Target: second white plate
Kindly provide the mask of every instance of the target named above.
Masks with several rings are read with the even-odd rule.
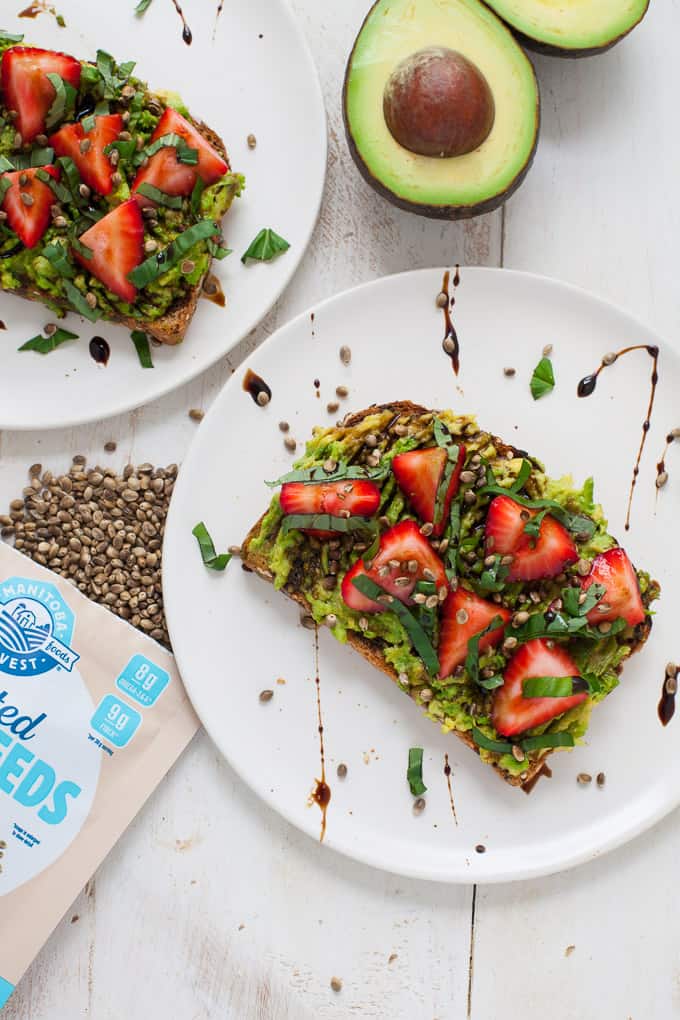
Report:
[[[476,414],[484,427],[544,460],[551,476],[571,472],[579,482],[592,473],[612,527],[635,560],[660,580],[663,591],[649,645],[626,666],[621,686],[595,712],[585,746],[553,756],[554,778],[541,781],[530,796],[506,785],[453,735],[443,736],[387,678],[321,628],[319,657],[321,702],[331,798],[325,844],[380,868],[425,878],[462,882],[507,880],[548,873],[588,860],[645,829],[680,802],[678,719],[663,730],[656,713],[666,661],[678,656],[676,608],[680,603],[680,561],[677,538],[679,475],[671,479],[656,501],[655,470],[668,431],[678,425],[679,353],[623,312],[583,292],[551,280],[513,272],[463,268],[453,314],[461,345],[461,374],[456,378],[442,349],[443,315],[435,306],[443,271],[425,270],[387,278],[335,297],[277,331],[242,367],[215,402],[182,469],[170,511],[164,551],[166,609],[175,652],[193,704],[219,749],[256,794],[316,840],[320,834],[320,810],[307,799],[320,773],[313,633],[300,627],[298,608],[234,560],[222,576],[204,569],[191,530],[204,519],[219,549],[240,542],[271,498],[263,480],[281,475],[292,462],[276,423],[285,418],[301,444],[316,424],[335,420],[325,409],[340,384],[350,389],[341,411],[399,399]],[[650,392],[651,359],[640,350],[605,372],[593,397],[579,401],[575,387],[608,350],[639,343],[661,343],[660,381],[628,535],[624,531],[626,500]],[[425,747],[426,811],[415,818],[405,774],[409,746]],[[555,392],[535,403],[529,392],[530,375],[547,343],[554,345]],[[247,367],[262,376],[274,391],[270,405],[260,409],[241,387]],[[458,823],[452,817],[443,765],[449,753]],[[606,787],[577,785],[580,772],[606,773]],[[352,365],[344,368],[337,354],[342,343],[352,346]],[[335,778],[340,761],[349,767],[345,781]],[[258,701],[262,688],[276,692],[269,703]],[[502,372],[509,364],[517,370],[513,379]]]

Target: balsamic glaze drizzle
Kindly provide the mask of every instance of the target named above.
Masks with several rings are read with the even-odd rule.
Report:
[[[182,39],[187,45],[191,45],[193,40],[193,36],[178,0],[173,0],[173,3],[182,23]]]
[[[542,777],[551,778],[553,773],[550,767],[544,762],[541,768],[531,779],[524,783],[523,783],[521,788],[527,795],[531,793],[538,782]]]
[[[444,274],[442,284],[441,293],[446,296],[446,303],[442,305],[445,333],[442,343],[443,350],[451,360],[454,373],[458,375],[460,367],[460,343],[451,316],[451,310],[455,304],[455,294],[450,293],[450,273],[448,269]],[[460,267],[456,265],[452,283],[454,290],[460,285]]]
[[[245,372],[242,386],[243,390],[249,393],[255,403],[258,404],[258,398],[259,394],[264,392],[271,401],[272,390],[264,380],[250,369]]]
[[[458,825],[458,822],[455,805],[453,797],[451,775],[452,771],[449,762],[448,753],[445,753],[444,758],[445,763],[444,766],[444,774],[446,777],[449,797],[450,805],[453,816],[456,826]]]
[[[97,364],[107,366],[111,353],[110,346],[107,340],[99,336],[94,336],[89,343],[89,351],[90,355]]]
[[[678,679],[680,675],[680,666],[669,664],[665,672],[661,696],[658,706],[658,716],[663,726],[666,726],[674,716],[676,704],[676,696],[678,688]]]
[[[604,369],[611,366],[621,357],[633,351],[643,350],[651,357],[653,362],[650,397],[645,420],[642,426],[642,435],[634,467],[629,494],[625,524],[625,531],[630,530],[630,524],[633,498],[647,437],[651,426],[651,420],[659,377],[658,372],[659,348],[655,345],[648,345],[640,344],[627,347],[611,355],[605,355],[598,369],[593,373],[584,377],[579,383],[577,389],[577,395],[582,398],[592,395],[596,388],[599,376]]]
[[[321,778],[315,780],[315,788],[311,795],[311,800],[319,806],[322,816],[319,842],[323,842],[326,833],[327,817],[327,811],[331,798],[331,790],[326,781],[324,735],[324,731],[320,693],[319,646],[318,627],[315,627],[314,642],[315,666],[315,678],[318,726],[320,757]]]
[[[680,428],[676,428],[667,434],[666,439],[666,444],[660,460],[656,466],[657,471],[656,482],[656,487],[657,497],[659,491],[666,483],[668,479],[668,472],[666,466],[666,459],[669,449],[676,439],[680,439]]]

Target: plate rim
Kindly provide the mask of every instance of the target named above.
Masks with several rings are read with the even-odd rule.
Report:
[[[296,247],[296,256],[287,261],[285,273],[266,304],[261,306],[242,328],[228,347],[220,350],[198,367],[194,367],[193,361],[188,363],[186,374],[179,380],[163,383],[148,397],[141,402],[124,400],[119,406],[95,418],[89,413],[84,416],[74,415],[58,420],[50,419],[24,423],[6,422],[2,418],[2,404],[0,400],[0,430],[17,432],[50,431],[79,427],[126,414],[147,406],[191,382],[214,367],[217,362],[231,353],[266,317],[288,288],[300,268],[318,223],[326,184],[328,160],[328,119],[319,72],[300,20],[287,0],[275,0],[292,28],[313,81],[321,141],[321,153],[323,170],[317,185],[318,190],[308,228],[300,245]]]
[[[674,793],[667,785],[670,796],[659,796],[659,785],[649,789],[648,794],[654,797],[651,810],[644,814],[635,814],[631,823],[594,847],[572,852],[559,860],[553,855],[542,864],[534,863],[515,869],[493,866],[491,857],[456,855],[445,871],[394,862],[387,863],[369,850],[337,843],[330,832],[323,843],[324,847],[347,858],[386,873],[427,881],[460,885],[489,884],[523,881],[565,872],[596,859],[630,842],[656,825],[680,805],[680,783]],[[318,844],[318,834],[314,826],[303,826],[287,812],[285,806],[261,793],[250,781],[247,770],[227,753],[217,735],[209,711],[203,715],[193,695],[194,686],[183,669],[189,658],[174,643],[180,628],[175,629],[174,591],[182,587],[171,583],[168,562],[173,556],[175,520],[180,514],[178,494],[183,492],[182,471],[198,453],[202,422],[181,465],[167,517],[163,548],[163,595],[168,629],[179,671],[191,702],[209,738],[227,764],[258,800],[288,824]],[[500,267],[460,264],[460,272],[510,276],[555,288],[599,305],[603,310],[624,316],[652,340],[680,355],[680,345],[663,337],[625,308],[582,287],[544,274]],[[281,325],[244,359],[238,370],[246,370],[252,360],[280,340],[280,335],[308,324],[311,312],[317,315],[332,305],[358,292],[394,285],[399,278],[441,274],[453,266],[434,266],[408,270],[375,278],[344,289],[316,303]],[[219,417],[220,408],[228,399],[232,388],[240,386],[238,373],[234,373],[226,380],[206,414],[205,423]],[[178,610],[177,620],[183,615]]]

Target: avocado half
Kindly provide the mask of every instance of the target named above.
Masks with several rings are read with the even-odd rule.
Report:
[[[544,0],[486,0],[487,4],[510,26],[524,45],[531,49],[552,55],[578,57],[593,55],[611,48],[638,25],[648,10],[649,0]]]
[[[377,0],[365,19],[348,60],[343,91],[343,116],[350,150],[359,170],[370,185],[398,207],[430,217],[453,220],[467,218],[496,209],[517,189],[530,168],[538,140],[540,108],[538,87],[532,64],[504,23],[480,0]],[[434,45],[458,53],[482,73],[492,93],[495,110],[490,133],[473,151],[450,157],[422,155],[399,144],[387,126],[383,108],[385,88],[396,67],[413,55]],[[615,0],[598,0],[608,4]]]

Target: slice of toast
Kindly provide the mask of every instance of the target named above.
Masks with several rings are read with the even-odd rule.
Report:
[[[417,445],[432,445],[430,426],[435,413],[408,401],[398,401],[390,404],[374,405],[362,411],[348,414],[335,429],[315,430],[315,438],[308,446],[306,455],[297,465],[306,468],[321,464],[328,454],[329,446],[348,443],[354,453],[353,464],[357,464],[355,448],[368,430],[376,435],[376,427],[383,427],[379,437],[381,449],[388,454],[395,443],[403,442],[404,432],[417,436]],[[554,749],[543,748],[529,754],[521,770],[509,768],[505,756],[481,749],[472,737],[471,726],[457,726],[433,712],[433,702],[421,699],[424,682],[405,686],[396,668],[385,657],[386,646],[382,640],[365,636],[359,628],[348,627],[343,639],[377,669],[385,673],[435,721],[439,722],[484,759],[509,784],[531,790],[541,775],[550,775],[546,760]],[[285,579],[272,566],[271,553],[280,524],[281,512],[276,510],[278,497],[274,497],[270,508],[249,531],[241,550],[244,569],[255,571],[261,578],[276,585],[318,623],[323,622],[323,616],[309,592],[309,574],[318,557],[311,555],[299,569],[295,558]],[[505,465],[516,474],[518,464],[528,460],[538,487],[544,484],[542,465],[528,454],[501,439],[479,431],[473,419],[463,416],[456,418],[449,414],[445,420],[455,439],[456,429],[469,446],[495,452],[488,459],[490,464]],[[616,676],[621,673],[625,659],[643,646],[651,630],[651,618],[647,615],[644,622],[626,636],[626,654],[617,662],[612,671]],[[658,585],[646,579],[643,598],[646,608],[659,592]],[[315,541],[298,533],[299,539],[290,556],[301,554]],[[401,435],[397,438],[392,431],[396,425]],[[609,684],[616,686],[616,678],[609,676]],[[342,571],[337,578],[338,590],[342,579]]]
[[[170,285],[170,294],[176,290],[176,297],[168,303],[150,296],[142,286],[131,311],[98,281],[90,277],[89,283],[103,288],[104,306],[98,309],[102,321],[118,323],[133,330],[142,330],[154,339],[171,346],[182,341],[193,317],[206,280],[210,273],[214,248],[202,240],[190,252],[198,251],[197,273],[191,273],[191,283],[183,275]],[[142,150],[149,144],[154,128],[165,113],[178,109],[177,99],[166,93],[154,92],[131,74],[131,65],[117,65],[113,61],[107,71],[107,84],[115,86],[114,93],[106,92],[108,112],[121,114],[135,122],[135,138],[128,130],[117,137]],[[0,274],[0,289],[58,310],[78,312],[60,286],[55,289],[42,288],[33,281],[36,274],[14,272],[12,264],[16,239],[7,226],[7,217],[3,212],[5,218],[0,226],[0,252],[4,274]],[[194,117],[179,103],[187,130],[194,129],[226,164],[227,172],[216,182],[220,189],[219,198],[210,204],[210,217],[219,222],[242,187],[243,179],[230,171],[225,143],[212,128]],[[199,212],[189,211],[191,196],[183,194],[181,213],[155,202],[164,232],[164,239],[150,231],[149,219],[144,219],[145,260],[155,244],[168,249],[176,236],[203,215]],[[82,212],[73,203],[63,208],[55,196],[51,223],[45,235],[31,251],[39,258],[48,241],[58,240],[68,250],[85,228],[81,226],[72,242],[73,225]],[[129,197],[139,164],[119,154],[119,159],[112,164],[123,184],[120,196],[110,195],[106,200],[90,188],[86,193],[98,216],[102,216]],[[99,53],[97,64],[80,60],[83,71],[73,110],[58,123],[59,128],[77,126],[89,112],[91,116],[99,95],[87,91],[98,88],[96,84],[86,85],[85,70],[95,76],[101,58]],[[15,159],[24,161],[23,166],[37,166],[34,156],[40,152],[39,166],[59,163],[53,148],[35,142],[0,151],[5,160],[5,172]],[[66,217],[65,225],[57,230],[54,217],[63,213]],[[0,89],[0,114],[6,115],[6,97]],[[156,304],[157,315],[144,314],[150,304]],[[0,60],[10,51],[0,45]],[[83,268],[76,265],[73,272],[83,273]],[[28,50],[37,54],[51,51]],[[135,314],[136,305],[140,305],[139,314]]]

